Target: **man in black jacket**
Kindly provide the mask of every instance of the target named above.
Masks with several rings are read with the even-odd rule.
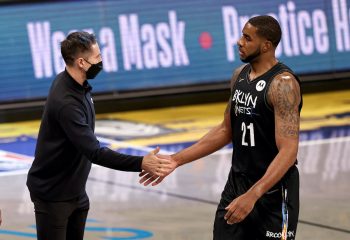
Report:
[[[38,240],[83,240],[85,223],[89,207],[89,200],[85,190],[86,183],[92,163],[117,170],[139,172],[143,169],[160,176],[166,169],[171,160],[157,158],[158,148],[143,157],[120,154],[106,147],[102,147],[94,134],[95,116],[93,101],[90,94],[92,88],[86,80],[95,78],[102,68],[102,60],[100,50],[94,35],[84,32],[75,32],[68,35],[66,39],[61,43],[61,52],[66,65],[66,70],[58,74],[51,87],[45,106],[37,142],[34,161],[28,173],[27,183],[35,209]]]

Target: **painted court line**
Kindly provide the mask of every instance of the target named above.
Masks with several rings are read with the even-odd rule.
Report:
[[[147,152],[153,151],[155,149],[154,148],[138,145],[125,142],[107,138],[101,137],[97,137],[100,142],[112,145],[117,145],[121,147],[124,147],[131,148]],[[348,137],[341,137],[325,139],[314,140],[308,141],[304,141],[299,143],[299,146],[303,147],[304,146],[310,146],[315,145],[328,144],[346,142],[350,141],[350,136],[346,136]],[[7,172],[0,172],[0,177],[3,176],[11,176],[18,175],[27,174],[28,170],[17,170],[19,171]],[[222,149],[218,151],[215,153],[224,154],[232,153],[232,149]],[[173,154],[174,152],[169,151],[161,149],[160,153],[167,154]],[[20,153],[16,155],[20,156]],[[25,156],[29,158],[31,157],[27,156]]]

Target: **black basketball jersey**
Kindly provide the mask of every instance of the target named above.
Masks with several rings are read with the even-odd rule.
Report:
[[[279,62],[263,75],[253,80],[248,79],[251,68],[250,64],[246,64],[240,73],[233,87],[231,95],[231,122],[233,142],[232,171],[245,174],[253,180],[257,180],[262,177],[278,152],[275,139],[275,128],[274,113],[267,101],[267,95],[270,84],[276,75],[285,72],[289,72],[293,74],[300,84],[299,80],[294,74],[291,69]]]

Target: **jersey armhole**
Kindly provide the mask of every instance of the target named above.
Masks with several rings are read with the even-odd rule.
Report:
[[[238,68],[237,68],[233,75],[231,79],[230,86],[230,90],[232,95],[233,90],[235,87],[237,83],[237,81],[239,77],[241,74],[249,64],[245,64],[243,65],[242,65]],[[238,73],[237,74],[236,79],[233,79],[233,77],[235,77],[236,70]],[[234,81],[233,83],[232,85],[232,81]]]
[[[277,75],[274,75],[272,80],[267,83],[266,91],[265,91],[264,95],[264,99],[265,105],[267,108],[268,109],[272,112],[274,111],[272,106],[269,104],[268,99],[268,94],[270,87],[271,84],[274,79],[274,77]]]

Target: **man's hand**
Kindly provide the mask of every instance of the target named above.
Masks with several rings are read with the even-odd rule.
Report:
[[[224,217],[228,224],[233,224],[238,223],[244,220],[246,217],[252,210],[257,200],[256,196],[255,196],[250,192],[246,192],[246,193],[238,197],[231,202],[225,209],[228,211]]]
[[[161,177],[166,176],[166,175],[171,167],[172,163],[170,159],[159,157],[163,155],[155,155],[159,152],[160,148],[158,146],[156,149],[150,152],[150,153],[143,157],[142,165],[141,167],[143,171],[153,175],[154,176]]]
[[[159,154],[156,156],[162,159],[166,159],[170,161],[170,164],[166,165],[165,170],[164,175],[160,176],[157,175],[147,171],[142,171],[139,175],[141,179],[140,179],[139,183],[144,185],[145,186],[149,185],[151,182],[153,187],[154,186],[157,185],[163,181],[163,179],[176,169],[178,166],[177,162],[170,156],[168,155],[163,155]]]

